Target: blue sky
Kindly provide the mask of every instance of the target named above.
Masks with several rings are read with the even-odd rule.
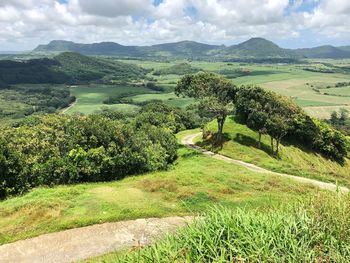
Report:
[[[107,41],[112,41],[127,45],[147,45],[185,40],[190,40],[208,43],[230,45],[238,43],[253,37],[263,37],[271,40],[283,47],[289,48],[310,47],[322,45],[350,45],[350,0],[344,0],[97,0],[8,0],[0,2],[0,50],[30,50],[39,44],[45,44],[52,40],[61,39],[84,43]]]

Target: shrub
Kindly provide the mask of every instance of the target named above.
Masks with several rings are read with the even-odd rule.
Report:
[[[165,125],[157,127],[148,122],[136,127],[134,122],[130,122],[126,120],[114,120],[114,115],[110,119],[96,113],[87,117],[81,116],[47,115],[43,117],[38,117],[33,121],[24,122],[16,128],[5,128],[0,146],[0,197],[2,198],[9,194],[21,193],[32,187],[43,185],[54,186],[52,185],[115,180],[130,175],[167,168],[170,163],[176,159],[177,142],[175,137],[169,129],[161,128]]]

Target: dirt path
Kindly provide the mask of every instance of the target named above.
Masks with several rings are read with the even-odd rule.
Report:
[[[25,262],[36,263],[48,263],[53,262],[58,263],[73,262],[101,255],[118,250],[147,245],[163,236],[167,233],[172,232],[190,222],[194,218],[190,217],[169,217],[165,218],[157,218],[141,219],[112,223],[108,223],[73,229],[55,233],[48,234],[25,240],[18,241],[13,243],[0,246],[0,263],[21,263]]]
[[[301,177],[291,175],[287,174],[270,171],[252,164],[237,160],[218,154],[206,150],[200,147],[195,145],[193,141],[196,137],[201,135],[201,133],[195,133],[197,134],[192,134],[184,137],[181,142],[188,147],[216,159],[224,161],[229,163],[233,163],[244,167],[252,171],[262,173],[267,173],[288,178],[302,183],[311,184],[320,188],[333,191],[337,191],[337,187],[335,184],[322,182],[317,180]],[[346,193],[349,192],[349,189],[345,187],[339,187],[339,191]]]

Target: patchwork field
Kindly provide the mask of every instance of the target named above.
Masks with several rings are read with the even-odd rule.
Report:
[[[92,86],[87,86],[71,87],[71,94],[77,98],[76,103],[65,112],[69,114],[76,113],[80,113],[89,114],[95,111],[101,110],[103,108],[110,108],[117,109],[123,111],[135,111],[138,107],[134,105],[127,104],[123,104],[107,105],[102,102],[110,96],[112,96],[128,92],[143,93],[148,93],[152,92],[152,91],[143,87],[119,86],[101,85],[90,85]]]
[[[335,83],[350,81],[350,74],[312,72],[305,69],[305,64],[272,64],[228,63],[224,62],[188,61],[153,61],[125,60],[122,62],[135,64],[152,71],[147,76],[148,80],[163,88],[163,92],[155,92],[143,87],[98,85],[72,88],[71,93],[78,98],[77,103],[67,110],[67,113],[82,112],[80,113],[88,114],[102,108],[111,108],[126,111],[132,111],[137,109],[137,105],[125,104],[113,104],[111,105],[103,104],[103,100],[111,96],[127,92],[133,92],[140,93],[127,97],[138,103],[153,100],[161,100],[167,104],[184,108],[191,104],[193,100],[182,98],[178,98],[173,92],[175,85],[182,75],[175,74],[182,66],[188,68],[193,72],[198,71],[210,71],[222,74],[231,79],[238,85],[258,85],[281,94],[292,98],[311,115],[320,118],[329,118],[332,111],[350,107],[350,87],[334,88]],[[328,63],[333,63],[338,66],[347,66],[346,61],[328,61]],[[309,68],[310,66],[323,68],[323,64],[312,62],[315,64],[307,64]],[[170,74],[161,74],[162,71],[172,73]],[[174,72],[170,71],[174,68]]]

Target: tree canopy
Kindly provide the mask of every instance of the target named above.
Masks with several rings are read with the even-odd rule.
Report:
[[[201,72],[194,75],[185,75],[178,83],[175,89],[175,93],[179,96],[186,96],[194,98],[198,101],[198,109],[211,115],[217,119],[218,127],[217,141],[220,142],[222,138],[222,132],[226,117],[233,111],[234,107],[233,103],[237,89],[235,85],[229,80],[215,73]]]

